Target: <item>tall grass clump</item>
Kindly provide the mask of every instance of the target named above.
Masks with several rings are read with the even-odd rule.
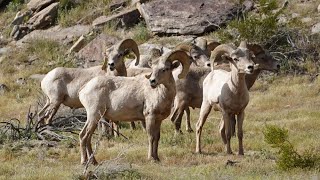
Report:
[[[267,143],[278,150],[278,157],[276,161],[278,167],[282,170],[289,170],[294,168],[309,169],[319,169],[320,167],[320,155],[317,153],[311,150],[307,150],[302,153],[299,153],[294,147],[289,140],[289,135],[288,130],[279,127],[274,125],[267,125],[264,130],[263,135],[264,133],[265,142]]]
[[[133,30],[133,39],[138,43],[140,44],[145,42],[149,40],[152,36],[152,35],[148,30],[146,26],[146,23],[142,21],[139,23],[134,27],[133,26],[132,32]]]

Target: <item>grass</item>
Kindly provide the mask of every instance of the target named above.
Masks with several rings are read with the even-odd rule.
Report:
[[[320,178],[319,170],[303,170],[298,168],[287,171],[280,171],[275,162],[276,152],[271,146],[264,142],[263,130],[266,124],[279,126],[288,129],[290,141],[299,153],[309,149],[319,150],[320,146],[319,137],[320,124],[319,120],[320,116],[319,108],[320,104],[320,81],[310,82],[307,77],[282,77],[274,78],[267,84],[263,81],[258,81],[250,94],[251,100],[246,110],[244,125],[244,137],[245,157],[234,155],[226,155],[222,142],[218,134],[218,128],[220,115],[216,112],[211,113],[203,129],[203,155],[195,154],[195,134],[185,132],[182,136],[174,137],[174,129],[172,124],[169,120],[165,120],[162,125],[159,149],[160,163],[147,162],[147,137],[140,127],[135,131],[128,129],[120,129],[130,140],[125,140],[121,138],[108,140],[104,138],[100,143],[96,156],[99,162],[116,158],[121,151],[125,154],[118,160],[119,164],[131,164],[131,169],[111,176],[105,175],[107,177],[117,178],[146,179],[252,179],[281,179],[285,178],[296,179]],[[29,142],[19,142],[3,145],[0,149],[0,179],[66,179],[79,178],[84,168],[79,165],[80,157],[78,143],[73,147],[67,142],[59,143],[58,147],[49,148],[36,145],[32,145],[33,141]],[[197,120],[199,110],[194,110],[191,115],[193,128]],[[233,151],[237,152],[237,138],[232,138]],[[235,166],[226,166],[227,160],[238,161]],[[94,137],[93,144],[98,139]],[[93,170],[94,166],[89,168]]]
[[[79,3],[81,4],[76,5],[72,5],[71,1],[67,0],[61,0],[63,1],[63,5],[59,8],[59,11],[58,24],[64,27],[69,27],[78,24],[78,20],[79,21],[83,18],[84,18],[81,23],[84,24],[90,24],[93,20],[99,16],[99,14],[104,14],[106,15],[110,13],[107,7],[111,1],[112,0],[91,0],[84,2]],[[98,13],[93,13],[96,12]]]
[[[0,64],[0,83],[6,84],[10,90],[8,93],[0,98],[1,109],[0,114],[0,120],[9,119],[12,117],[16,117],[20,118],[25,116],[29,106],[33,103],[39,94],[40,88],[39,82],[37,82],[29,78],[30,75],[35,74],[44,74],[56,67],[74,67],[74,62],[65,55],[65,52],[68,48],[54,41],[45,39],[39,39],[37,40],[33,40],[30,44],[23,48],[19,49],[13,49],[7,54],[5,58]],[[27,81],[25,85],[21,85],[15,82],[19,78],[23,78]]]

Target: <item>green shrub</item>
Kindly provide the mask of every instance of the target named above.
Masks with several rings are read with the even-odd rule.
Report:
[[[276,0],[259,0],[258,5],[259,3],[259,13],[255,14],[250,14],[246,13],[241,17],[237,19],[230,22],[226,28],[226,30],[222,29],[217,32],[218,36],[221,40],[223,42],[246,40],[250,42],[257,42],[261,44],[266,44],[270,39],[273,36],[278,32],[279,26],[277,23],[277,19],[281,12],[281,11],[275,14],[270,13],[279,7]]]
[[[139,43],[143,43],[150,39],[152,36],[152,35],[148,30],[146,26],[145,22],[141,22],[138,24],[132,29],[133,33],[133,39]]]
[[[304,152],[301,154],[298,153],[288,139],[289,138],[288,131],[286,129],[278,127],[274,125],[267,125],[264,130],[264,132],[265,142],[269,144],[274,148],[278,148],[278,158],[276,162],[277,162],[278,167],[282,170],[289,170],[293,168],[311,169],[316,168],[320,168],[320,157],[318,153],[311,151],[313,150],[308,150]]]

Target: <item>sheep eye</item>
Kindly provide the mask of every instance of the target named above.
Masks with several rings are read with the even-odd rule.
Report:
[[[239,59],[238,58],[234,58],[234,61],[239,61]]]
[[[166,70],[167,69],[162,69],[162,72],[165,72]]]

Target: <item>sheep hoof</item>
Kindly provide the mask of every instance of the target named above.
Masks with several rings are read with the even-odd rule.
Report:
[[[244,156],[244,152],[243,151],[239,151],[238,155],[240,156]]]
[[[176,130],[175,132],[175,136],[183,135],[183,132],[180,130]]]

